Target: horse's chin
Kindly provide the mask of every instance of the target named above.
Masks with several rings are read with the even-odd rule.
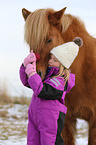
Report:
[[[41,73],[43,72],[39,70],[37,72],[39,76],[40,76],[42,80],[45,78],[45,73]]]

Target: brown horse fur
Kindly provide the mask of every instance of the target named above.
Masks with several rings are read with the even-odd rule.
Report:
[[[82,38],[83,40],[83,45],[80,49],[78,56],[75,60],[71,67],[71,71],[76,74],[76,84],[75,86],[66,97],[65,101],[67,106],[68,110],[65,121],[64,130],[63,128],[62,134],[64,141],[64,145],[75,145],[75,140],[74,136],[75,136],[76,119],[79,118],[86,120],[89,124],[89,130],[88,145],[96,145],[96,39],[89,35],[82,21],[78,18],[68,14],[64,14],[64,12],[66,8],[63,9],[59,11],[55,11],[52,9],[41,9],[37,10],[32,13],[25,9],[22,9],[23,16],[26,21],[25,26],[25,39],[28,44],[29,44],[30,48],[30,50],[33,49],[34,51],[39,53],[41,58],[39,62],[37,64],[37,71],[40,71],[42,79],[44,78],[46,71],[48,60],[49,53],[52,48],[65,42],[71,41],[77,36]]]

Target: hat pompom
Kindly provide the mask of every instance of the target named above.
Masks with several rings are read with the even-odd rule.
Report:
[[[83,40],[79,37],[75,37],[73,40],[73,42],[79,46],[80,47],[82,47],[83,43]]]

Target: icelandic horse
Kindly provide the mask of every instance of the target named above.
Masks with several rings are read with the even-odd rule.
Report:
[[[66,7],[58,11],[56,11],[52,9],[39,9],[33,12],[28,11],[24,8],[22,9],[22,13],[25,20],[25,36],[24,36],[26,41],[29,45],[30,46],[30,50],[32,49],[40,54],[40,60],[37,64],[37,71],[41,76],[42,80],[44,78],[46,71],[48,60],[50,50],[54,47],[61,44],[66,42],[71,41],[76,37],[81,37],[83,40],[83,46],[80,48],[78,56],[75,60],[71,67],[71,72],[75,74],[76,76],[76,83],[75,87],[71,90],[69,94],[66,95],[65,102],[68,109],[67,115],[66,116],[64,128],[62,132],[62,136],[64,140],[64,145],[75,145],[76,122],[77,117],[78,118],[83,119],[87,121],[89,126],[88,141],[88,145],[96,145],[96,39],[91,36],[87,31],[85,27],[83,22],[78,18],[69,14],[64,14]]]

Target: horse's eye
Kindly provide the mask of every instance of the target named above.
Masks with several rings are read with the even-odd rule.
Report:
[[[53,38],[52,38],[48,40],[47,39],[47,43],[48,43],[52,42]]]

